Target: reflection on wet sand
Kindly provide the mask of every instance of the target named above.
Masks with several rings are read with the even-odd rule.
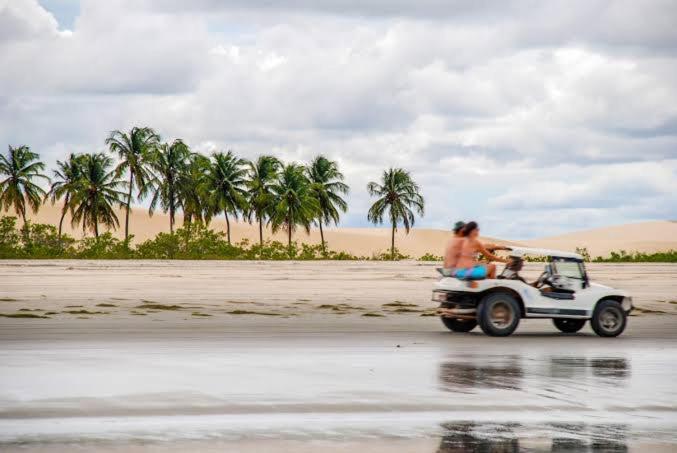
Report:
[[[511,425],[507,424],[494,427],[496,430],[492,437],[486,437],[476,432],[477,426],[473,423],[448,423],[442,425],[445,432],[439,446],[437,453],[483,452],[492,453],[510,453],[519,451],[519,440],[512,433],[512,428],[518,425]]]
[[[455,357],[440,363],[438,375],[440,387],[443,391],[460,392],[471,392],[475,389],[524,390],[524,381],[548,380],[546,378],[565,379],[574,379],[578,382],[592,378],[599,381],[604,385],[617,385],[630,377],[630,366],[629,361],[621,357],[595,357],[591,358],[560,356],[547,358],[545,373],[537,364],[542,362],[527,361],[517,356],[473,356],[461,358]]]
[[[610,378],[625,379],[629,378],[630,368],[629,362],[625,358],[615,357],[585,358],[587,357],[551,357],[550,364],[549,376],[556,378],[584,378],[591,375],[598,378]]]
[[[470,422],[446,423],[442,425],[444,433],[436,453],[458,453],[465,452],[500,453],[515,453],[521,451],[580,452],[609,453],[617,453],[629,451],[625,440],[627,427],[623,425],[552,424],[540,426],[525,426],[518,424],[478,424]]]
[[[523,371],[518,357],[497,358],[487,357],[484,363],[473,363],[472,357],[468,362],[448,361],[440,363],[439,378],[442,390],[450,391],[461,391],[475,388],[515,390],[521,389],[521,383],[523,376]],[[481,358],[476,361],[481,362]]]

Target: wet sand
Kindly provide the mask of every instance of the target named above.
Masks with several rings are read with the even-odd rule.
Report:
[[[547,320],[525,320],[512,338],[489,338],[478,332],[457,335],[447,331],[436,317],[426,316],[433,307],[427,299],[434,276],[434,265],[419,263],[75,262],[0,262],[1,312],[41,314],[58,310],[47,319],[0,318],[0,448],[4,451],[319,451],[507,451],[674,451],[677,445],[677,315],[644,313],[630,318],[628,330],[616,340],[596,337],[587,326],[579,335],[559,334]],[[632,290],[641,307],[671,312],[675,295],[675,266],[603,266],[590,266],[594,279]],[[137,308],[151,302],[179,309]],[[105,312],[87,315],[62,312],[81,310]],[[268,314],[228,314],[236,309]],[[365,312],[384,317],[364,317]]]
[[[100,451],[342,451],[358,448],[374,451],[517,451],[562,451],[563,446],[594,451],[670,451],[677,446],[677,335],[673,316],[648,315],[633,319],[626,334],[617,339],[600,339],[587,329],[576,335],[557,334],[545,320],[530,320],[510,339],[489,338],[479,333],[455,334],[445,331],[437,318],[368,320],[352,314],[330,322],[327,315],[300,319],[225,318],[208,325],[178,320],[150,324],[139,318],[128,322],[101,318],[88,323],[63,321],[40,327],[32,320],[3,321],[0,357],[0,441],[3,451],[60,451],[77,449]]]

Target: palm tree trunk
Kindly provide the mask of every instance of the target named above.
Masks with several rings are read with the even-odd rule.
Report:
[[[173,229],[175,221],[175,198],[173,188],[173,181],[170,185],[169,196],[169,200],[170,234],[173,234]]]
[[[64,208],[61,215],[59,223],[58,234],[58,238],[60,239],[62,235],[62,227],[63,221],[67,212],[65,208]]]
[[[173,229],[175,218],[175,209],[173,203],[170,203],[169,212],[170,210],[170,234],[173,234],[174,230]]]
[[[319,228],[321,236],[321,240],[322,248],[323,253],[326,253],[326,249],[324,237],[323,232],[322,224],[322,220],[320,218],[318,222],[319,224]]]
[[[62,235],[62,227],[63,221],[67,212],[68,202],[69,204],[69,198],[67,194],[64,201],[64,205],[62,211],[62,212],[59,223],[58,234],[58,238],[60,239]]]
[[[125,233],[125,240],[129,239],[128,238],[129,230],[129,219],[131,199],[132,195],[133,183],[133,172],[130,170],[129,188],[126,207]],[[98,238],[98,233],[97,236]]]
[[[94,224],[95,236],[98,240],[99,235],[98,224],[98,205],[95,198],[93,209],[93,216]],[[127,240],[127,237],[124,239]]]
[[[24,237],[24,241],[26,244],[29,240],[29,229],[26,217],[26,214],[25,209],[21,212],[23,221],[23,227],[22,229]]]
[[[395,237],[396,225],[394,222],[392,226],[391,243],[391,260],[395,261],[394,260],[395,256]]]
[[[260,245],[263,246],[263,220],[261,216],[259,219],[259,229]]]
[[[225,218],[226,218],[227,230],[227,240],[229,245],[231,245],[231,236],[229,219],[228,214],[226,210],[224,210]]]
[[[292,235],[291,222],[289,222],[287,223],[288,235],[288,243],[289,255],[291,259],[292,253]]]

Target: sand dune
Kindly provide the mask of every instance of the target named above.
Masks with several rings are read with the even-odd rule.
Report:
[[[331,249],[345,251],[360,256],[368,256],[388,250],[390,246],[390,228],[325,228],[325,237]],[[442,230],[416,228],[407,236],[402,229],[396,234],[396,246],[404,253],[417,258],[427,252],[441,255],[451,232]],[[135,237],[135,241],[142,241],[153,237],[160,232],[169,232],[169,221],[167,215],[156,213],[150,218],[147,214],[147,210],[141,207],[134,207],[130,219],[130,230]],[[234,243],[246,239],[252,242],[258,241],[258,225],[231,221],[231,235]],[[58,225],[60,214],[60,206],[44,205],[37,214],[30,217],[37,222]],[[313,228],[309,236],[302,228],[296,231],[293,238],[300,242],[317,244],[321,242],[318,228]],[[69,215],[64,219],[64,232],[78,238],[82,236],[81,228],[71,228]],[[273,239],[286,242],[286,233],[281,231],[273,235],[269,228],[264,231],[264,239]],[[224,218],[215,218],[209,226],[218,231],[226,231],[226,223]],[[119,237],[124,236],[124,210],[119,210],[118,215],[121,225],[113,234]],[[181,225],[183,221],[182,216],[177,216],[177,226]],[[488,241],[501,242],[488,237]]]
[[[607,256],[610,251],[618,250],[652,252],[673,249],[677,249],[677,222],[669,221],[654,221],[572,232],[562,235],[537,239],[512,241],[505,239],[485,238],[485,241],[568,250],[573,250],[577,247],[586,247],[592,256]],[[390,228],[328,228],[324,233],[331,249],[346,251],[359,256],[367,256],[388,250],[390,243]],[[449,231],[435,229],[415,228],[408,236],[401,229],[396,236],[396,245],[403,252],[416,258],[428,252],[440,256],[450,235]],[[169,232],[168,216],[157,212],[153,217],[149,217],[145,208],[135,206],[130,219],[130,230],[134,235],[136,241],[142,241],[153,237],[160,232]],[[258,227],[244,222],[231,222],[233,241],[238,242],[246,239],[253,242],[258,240]],[[58,224],[60,213],[59,206],[44,205],[37,215],[30,216],[35,222]],[[314,228],[309,236],[301,229],[294,234],[294,239],[306,243],[320,243],[319,229]],[[78,228],[71,228],[70,217],[66,216],[64,223],[64,231],[76,237],[82,237],[82,231]],[[267,228],[264,234],[265,239],[287,240],[283,231],[273,235]],[[218,218],[211,222],[211,227],[216,230],[225,231],[225,219]],[[113,233],[120,238],[123,234],[124,226]],[[124,211],[119,211],[120,223],[124,225]],[[177,224],[181,225],[183,218],[177,215]]]
[[[628,252],[640,251],[649,253],[658,251],[677,250],[677,221],[652,221],[572,232],[567,234],[556,236],[524,241],[519,241],[526,245],[537,247],[543,247],[567,250],[573,250],[577,247],[586,247],[592,256],[607,256],[612,251],[624,250]]]

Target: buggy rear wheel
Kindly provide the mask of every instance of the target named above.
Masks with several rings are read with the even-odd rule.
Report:
[[[557,329],[564,333],[576,333],[584,327],[586,320],[582,319],[574,319],[558,318],[554,318],[553,323]]]
[[[480,303],[478,308],[477,317],[481,328],[485,334],[492,336],[509,336],[515,331],[520,321],[521,313],[519,305],[516,299],[512,294],[505,292],[495,292],[484,297]]]
[[[450,330],[454,332],[469,332],[473,330],[478,324],[476,319],[463,319],[444,317],[440,317],[443,324]]]

